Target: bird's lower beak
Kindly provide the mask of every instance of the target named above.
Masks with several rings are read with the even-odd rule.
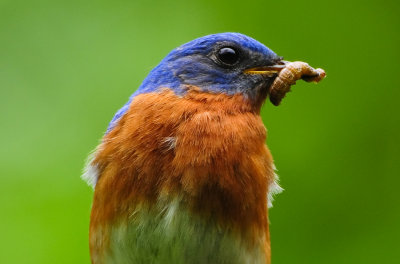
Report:
[[[274,65],[257,67],[256,68],[252,68],[245,70],[245,73],[250,74],[259,74],[271,77],[278,75],[280,71],[284,69],[286,66],[286,61],[280,61],[280,62]]]

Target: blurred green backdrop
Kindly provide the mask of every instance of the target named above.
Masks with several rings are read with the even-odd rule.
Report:
[[[89,263],[87,237],[92,191],[79,177],[87,155],[97,144],[114,112],[124,104],[149,71],[174,47],[200,36],[216,32],[235,31],[250,35],[289,60],[304,60],[327,71],[328,78],[317,86],[299,82],[278,108],[266,103],[262,113],[269,132],[268,143],[274,155],[285,192],[278,196],[270,213],[273,256],[273,263],[400,263],[400,148],[399,67],[400,29],[399,2],[386,0],[354,1],[343,0],[329,1],[173,1],[12,1],[2,0],[0,4],[0,185],[0,263]]]

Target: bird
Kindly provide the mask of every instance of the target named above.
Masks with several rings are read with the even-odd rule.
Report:
[[[89,245],[92,264],[131,263],[231,263],[271,263],[271,252],[268,216],[268,208],[272,206],[273,195],[283,190],[279,185],[272,156],[266,144],[267,132],[259,113],[277,76],[288,65],[286,61],[257,40],[242,34],[229,32],[209,35],[195,39],[174,49],[152,70],[122,108],[113,117],[100,143],[89,157],[83,177],[94,189],[89,231]]]

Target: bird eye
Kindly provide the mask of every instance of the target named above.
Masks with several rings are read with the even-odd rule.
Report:
[[[228,47],[224,47],[220,49],[219,49],[217,53],[217,56],[220,61],[221,62],[226,65],[229,66],[233,66],[239,59],[239,54],[234,48]]]

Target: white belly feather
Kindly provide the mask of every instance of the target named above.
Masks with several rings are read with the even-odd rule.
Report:
[[[159,210],[154,210],[150,211],[143,208],[139,208],[131,214],[131,218],[128,224],[122,223],[112,229],[110,239],[110,247],[104,258],[106,264],[159,263],[188,264],[204,263],[249,264],[265,263],[265,256],[263,250],[265,236],[260,234],[259,245],[249,249],[248,245],[230,230],[218,227],[211,219],[207,220],[199,218],[188,213],[180,203],[178,199]]]

